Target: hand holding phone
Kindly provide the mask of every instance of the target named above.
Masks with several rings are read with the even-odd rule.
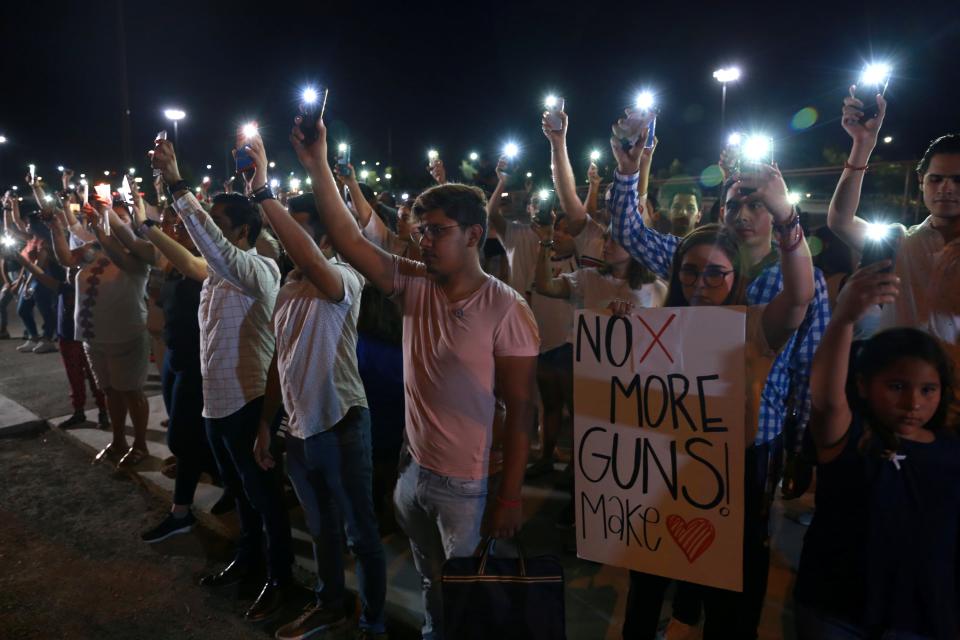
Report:
[[[564,112],[565,106],[565,102],[564,98],[555,96],[548,96],[545,102],[545,106],[547,110],[545,114],[545,130],[558,132],[563,130],[563,122],[560,114]]]
[[[336,158],[337,169],[340,176],[345,177],[352,175],[352,172],[350,164],[351,158],[351,148],[349,144],[345,143],[340,143],[338,146],[338,152]]]
[[[888,273],[893,271],[897,254],[904,236],[904,230],[902,225],[896,224],[889,225],[871,224],[868,230],[861,255],[860,268],[887,260],[891,263],[890,267],[881,270],[881,272]]]
[[[157,133],[155,140],[155,148],[159,142],[167,140],[168,135],[166,130],[162,130]],[[162,177],[162,171],[158,168],[154,168],[153,173],[154,178]]]
[[[304,137],[303,144],[308,146],[315,142],[320,135],[316,125],[318,119],[322,118],[327,100],[328,90],[324,87],[313,88],[309,87],[303,90],[299,107],[299,112],[301,119],[298,125]]]

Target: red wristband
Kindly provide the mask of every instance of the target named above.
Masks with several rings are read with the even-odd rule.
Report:
[[[503,506],[509,508],[518,508],[522,505],[521,499],[506,499],[498,495],[496,498],[498,503]]]
[[[869,168],[869,164],[861,166],[857,166],[850,164],[847,160],[844,163],[844,168],[855,171],[865,171]]]

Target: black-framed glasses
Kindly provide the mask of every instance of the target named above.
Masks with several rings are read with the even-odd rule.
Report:
[[[684,286],[690,287],[695,286],[698,280],[702,278],[704,285],[708,288],[714,288],[722,286],[728,274],[734,273],[734,270],[724,270],[719,267],[707,267],[701,271],[692,266],[683,266],[678,273],[679,282]]]
[[[411,230],[411,235],[414,240],[418,242],[425,237],[433,240],[438,238],[444,230],[460,226],[458,223],[448,225],[430,224],[425,224],[414,226]]]

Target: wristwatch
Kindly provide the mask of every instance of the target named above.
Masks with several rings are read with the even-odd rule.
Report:
[[[139,227],[139,231],[142,236],[146,236],[149,229],[153,227],[158,227],[159,223],[157,221],[147,218]]]

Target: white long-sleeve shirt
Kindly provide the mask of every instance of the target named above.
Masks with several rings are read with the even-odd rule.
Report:
[[[174,205],[194,243],[208,264],[208,275],[203,283],[198,315],[201,334],[200,352],[204,399],[203,417],[220,418],[229,416],[265,393],[267,372],[275,347],[271,323],[280,280],[280,273],[275,261],[257,254],[256,249],[242,250],[229,242],[191,192],[176,200]]]

